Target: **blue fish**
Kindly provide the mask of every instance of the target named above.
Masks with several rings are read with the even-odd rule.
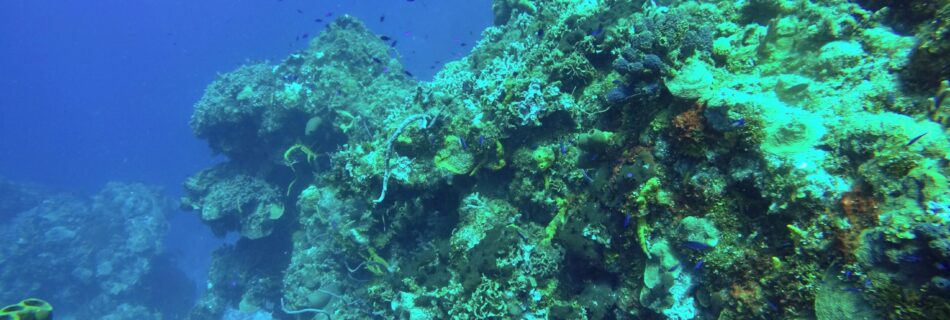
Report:
[[[565,144],[563,140],[562,141],[561,139],[559,148],[562,155],[566,155],[568,150],[566,145]]]
[[[464,139],[464,138],[460,136],[458,137],[459,143],[460,145],[463,150],[466,150],[467,148],[467,144]]]
[[[863,283],[864,287],[867,288],[871,288],[872,286],[873,285],[871,280],[869,279],[871,278],[866,278]]]
[[[704,259],[701,259],[694,265],[693,270],[699,270],[704,264]]]
[[[677,264],[667,269],[667,272],[672,272],[679,268],[680,264]]]
[[[480,135],[479,138],[479,146],[483,147],[485,143],[485,137],[482,135]]]
[[[588,182],[593,183],[594,181],[588,174],[586,170],[587,169],[581,169],[582,174],[583,176]]]
[[[603,33],[603,26],[604,25],[600,24],[597,29],[591,32],[591,36],[596,37],[597,37]]]
[[[632,215],[628,214],[630,213],[625,213],[625,215],[623,223],[623,228],[627,228],[630,224],[632,219]]]
[[[746,123],[746,121],[743,117],[732,122],[731,125],[733,127],[740,127],[745,125]]]
[[[699,251],[703,251],[711,249],[712,247],[704,243],[695,241],[687,241],[683,243],[683,246],[687,248]]]

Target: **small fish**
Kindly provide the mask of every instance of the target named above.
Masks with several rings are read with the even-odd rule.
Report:
[[[545,30],[542,28],[541,28],[537,30],[536,34],[538,39],[542,39],[543,38],[545,34]]]
[[[582,174],[583,176],[588,182],[593,183],[594,181],[588,174],[586,170],[587,169],[581,169]]]
[[[627,172],[625,176],[628,178],[633,178],[634,176],[635,175],[631,172]]]
[[[299,14],[303,14],[303,11],[300,9],[296,9],[296,12]]]
[[[872,286],[872,280],[871,282],[870,278],[866,278],[863,283],[864,287],[867,288],[871,288]]]
[[[740,127],[745,125],[746,123],[746,121],[743,117],[732,122],[731,125],[733,127]]]
[[[528,239],[528,237],[521,232],[522,231],[516,230],[516,232],[520,238],[524,241],[527,241]]]
[[[372,58],[372,59],[375,63],[380,64],[382,64],[382,61],[379,59],[375,57]]]
[[[911,139],[905,146],[910,146],[915,143],[923,137],[929,133],[930,132],[926,132],[924,133],[919,135]]]
[[[322,23],[323,21],[323,19],[318,18],[314,20],[314,21],[318,23]]]
[[[916,263],[922,261],[922,259],[920,256],[916,255],[906,255],[901,259],[904,261],[910,263]]]
[[[307,39],[309,37],[309,33],[305,33],[300,37],[303,39]]]
[[[325,15],[325,17],[329,17],[333,16],[333,12],[327,12]]]
[[[562,155],[566,155],[568,151],[567,147],[562,139],[560,142],[559,149]]]
[[[405,75],[411,78],[414,77],[413,74],[406,70],[403,71]]]
[[[683,246],[687,248],[699,251],[703,251],[711,249],[711,246],[708,245],[704,243],[695,241],[687,241],[683,243]]]
[[[616,79],[611,82],[616,85],[619,85],[623,82],[621,81]]]
[[[694,265],[693,270],[699,270],[704,264],[704,259],[701,259]]]
[[[480,135],[479,138],[479,146],[483,147],[485,143],[485,137],[482,135]]]
[[[779,309],[777,305],[771,301],[767,300],[766,299],[767,306],[773,311],[779,311]]]
[[[627,228],[630,224],[632,220],[632,215],[628,213],[625,213],[624,215],[623,228]]]
[[[390,47],[395,47],[397,43],[397,42],[395,39],[390,45]]]
[[[463,137],[459,136],[458,138],[459,142],[460,145],[463,150],[466,150],[467,148],[468,147],[466,142]]]
[[[596,30],[592,31],[590,35],[594,37],[597,37],[603,33],[603,26],[601,23]]]
[[[388,36],[384,35],[379,37],[383,41],[387,41],[387,42],[392,39]]]
[[[380,22],[384,22],[385,18],[385,15],[381,15],[383,16],[380,16],[379,21]]]
[[[681,264],[677,264],[667,269],[667,272],[672,272],[678,269],[680,265]]]
[[[850,292],[861,292],[862,290],[861,288],[857,287],[850,287],[846,288],[843,288],[843,291]]]

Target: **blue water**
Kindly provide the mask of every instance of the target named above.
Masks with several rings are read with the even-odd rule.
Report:
[[[132,1],[106,0],[98,1],[21,1],[0,3],[0,176],[13,181],[36,183],[59,191],[91,196],[110,181],[134,181],[162,187],[167,198],[178,199],[184,179],[220,160],[210,153],[205,143],[195,138],[188,124],[193,105],[217,74],[227,72],[248,61],[270,60],[274,62],[304,47],[332,19],[345,13],[359,17],[372,31],[397,39],[402,63],[420,80],[428,80],[445,62],[463,56],[491,21],[490,0],[378,1]],[[195,291],[203,289],[211,250],[222,244],[190,213],[177,212],[172,215],[164,250],[173,255],[176,265],[195,282]]]

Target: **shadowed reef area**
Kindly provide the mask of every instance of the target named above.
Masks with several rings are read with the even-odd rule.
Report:
[[[229,161],[194,174],[187,182],[182,206],[197,213],[216,233],[239,232],[243,239],[216,252],[206,292],[190,315],[194,319],[273,317],[285,319],[763,319],[950,318],[950,194],[948,186],[946,118],[950,7],[946,1],[858,1],[825,0],[635,1],[499,0],[494,2],[495,25],[486,29],[468,56],[445,65],[431,82],[419,82],[401,66],[398,53],[352,17],[340,17],[304,49],[277,63],[246,64],[212,82],[195,106],[190,127]]]

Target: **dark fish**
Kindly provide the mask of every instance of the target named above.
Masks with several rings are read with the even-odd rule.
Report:
[[[740,119],[733,121],[731,125],[733,127],[740,127],[744,125],[745,125],[746,122],[744,118],[740,118]]]
[[[300,9],[296,9],[296,12],[299,14],[303,14],[303,11]]]
[[[560,142],[559,149],[562,155],[566,155],[568,151],[567,147],[562,139]]]
[[[464,42],[460,43],[461,48],[462,47],[465,47],[467,44]]]
[[[710,246],[705,244],[705,243],[694,241],[687,241],[683,243],[683,246],[687,248],[699,251],[703,251],[711,249],[711,247]]]
[[[382,64],[382,61],[380,59],[373,57],[372,59],[375,63],[380,64]]]
[[[528,241],[528,237],[525,235],[520,231],[516,230],[516,232],[520,238],[524,241]]]
[[[843,288],[843,291],[851,292],[855,292],[855,293],[863,291],[862,290],[862,289],[858,287],[850,287],[846,288]]]
[[[924,133],[919,135],[911,139],[905,146],[910,146],[915,143],[919,140],[924,136],[930,132],[926,132]]]
[[[845,275],[846,279],[850,279],[853,274],[853,272],[849,270],[845,272]]]
[[[628,213],[625,213],[623,224],[623,228],[627,228],[630,224],[632,220],[632,215]]]
[[[333,14],[333,12],[327,12],[325,15],[325,17],[331,17]]]
[[[699,270],[704,264],[704,259],[701,259],[694,265],[693,270]]]
[[[588,174],[586,170],[587,169],[581,169],[582,174],[583,176],[588,182],[593,183],[594,181]]]
[[[620,80],[616,80],[616,79],[612,81],[613,84],[620,85],[622,82]]]
[[[463,137],[459,136],[458,138],[459,142],[460,145],[463,150],[466,150],[467,148],[468,147],[466,142]]]
[[[318,23],[322,23],[323,21],[322,19],[318,18],[314,20],[314,21]]]
[[[479,146],[484,146],[485,142],[485,137],[482,135],[480,135],[479,138]]]
[[[536,34],[539,39],[541,39],[543,38],[545,34],[545,30],[542,28],[540,29],[538,29]]]
[[[395,47],[397,43],[397,41],[395,40],[391,43],[390,47]]]
[[[603,33],[603,28],[602,24],[600,24],[597,29],[591,32],[591,36],[596,37],[597,37]]]
[[[380,39],[383,41],[388,41],[392,39],[388,36],[382,35],[384,36],[380,36]]]
[[[379,21],[380,22],[384,22],[385,18],[385,15],[381,15],[383,16],[380,16]]]
[[[408,71],[405,70],[403,71],[405,75],[411,78],[412,77],[414,77],[413,74]]]
[[[677,264],[667,269],[667,272],[672,272],[679,268],[680,264]]]
[[[305,33],[300,37],[303,39],[307,39],[309,37],[309,33]]]
[[[863,283],[863,284],[866,288],[870,288],[872,286],[872,282],[871,282],[870,278],[866,278]]]

